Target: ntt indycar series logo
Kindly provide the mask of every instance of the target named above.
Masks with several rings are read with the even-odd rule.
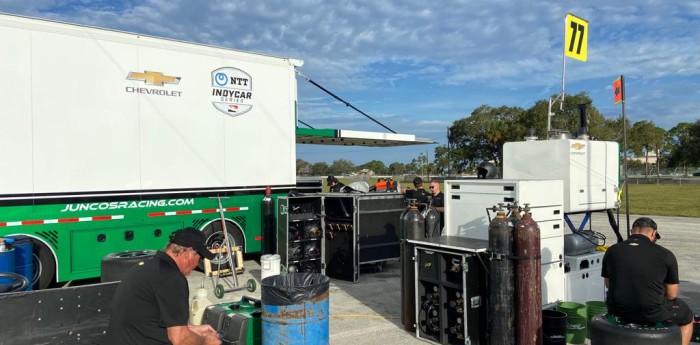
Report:
[[[239,69],[231,67],[222,67],[211,72],[212,94],[213,99],[212,103],[215,108],[225,114],[232,116],[238,116],[244,114],[252,109],[252,101],[253,97],[252,86],[252,79],[250,75]]]

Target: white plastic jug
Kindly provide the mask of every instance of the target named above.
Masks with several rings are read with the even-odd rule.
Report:
[[[201,288],[197,290],[196,294],[192,300],[190,308],[190,318],[189,323],[193,325],[201,325],[203,315],[207,307],[213,304],[208,298],[206,289]]]
[[[265,278],[271,276],[280,274],[280,269],[281,259],[280,255],[276,254],[267,254],[261,256],[261,282]]]

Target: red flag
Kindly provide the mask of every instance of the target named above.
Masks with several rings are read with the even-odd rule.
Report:
[[[620,103],[623,99],[623,89],[622,78],[620,77],[615,80],[613,84],[614,96],[614,103],[616,104]]]

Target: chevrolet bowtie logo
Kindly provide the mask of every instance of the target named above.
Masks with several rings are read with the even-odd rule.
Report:
[[[573,143],[571,146],[572,149],[579,150],[583,149],[585,146],[585,144],[577,143]]]
[[[162,86],[165,84],[179,84],[181,77],[167,76],[160,72],[144,71],[144,73],[136,72],[130,72],[127,77],[128,80],[144,81],[145,83],[151,85]]]

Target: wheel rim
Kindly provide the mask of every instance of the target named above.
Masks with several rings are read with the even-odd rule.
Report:
[[[220,228],[216,229],[212,227],[212,233],[207,237],[206,242],[207,247],[213,249],[217,249],[222,248],[224,243],[225,239],[224,235]],[[226,227],[229,232],[229,238],[233,240],[236,246],[240,246],[243,250],[244,246],[243,240],[238,238],[234,233],[240,231],[237,226],[227,223]],[[221,252],[216,254],[214,259],[211,260],[212,265],[224,265],[228,263],[228,257],[229,253],[225,250]],[[233,227],[233,230],[230,228]]]
[[[129,251],[125,252],[122,252],[115,254],[115,257],[122,258],[136,258],[140,257],[151,256],[152,254],[147,251]]]
[[[256,281],[252,278],[248,280],[248,284],[247,291],[251,292],[255,292],[257,286],[256,285]]]
[[[223,247],[224,237],[222,231],[216,231],[211,234],[207,239],[206,243],[209,248],[214,249],[218,249]],[[226,264],[228,261],[228,251],[223,251],[216,254],[214,258],[210,261],[213,265],[217,265]]]

